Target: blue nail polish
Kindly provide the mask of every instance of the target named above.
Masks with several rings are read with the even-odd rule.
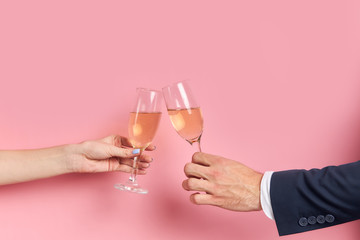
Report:
[[[132,152],[132,154],[136,154],[140,153],[140,149],[134,149]]]

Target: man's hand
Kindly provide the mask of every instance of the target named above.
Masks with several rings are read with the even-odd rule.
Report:
[[[260,195],[260,185],[263,174],[255,171],[238,162],[221,157],[204,153],[195,153],[192,158],[192,162],[185,165],[184,171],[188,179],[184,180],[182,185],[185,190],[205,192],[205,194],[195,193],[190,196],[190,200],[194,203],[200,205],[211,205],[218,206],[225,209],[236,211],[254,211],[261,210]]]

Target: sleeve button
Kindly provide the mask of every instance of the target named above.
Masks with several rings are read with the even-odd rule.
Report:
[[[317,221],[316,222],[316,217],[314,216],[310,216],[308,219],[308,223],[312,225],[316,223]]]
[[[335,218],[333,215],[329,214],[325,216],[325,218],[326,222],[330,223],[334,222]]]
[[[325,216],[324,215],[320,215],[317,217],[317,221],[320,225],[321,224],[325,223]]]
[[[303,217],[299,219],[299,225],[303,227],[307,226],[308,225],[308,221],[307,218]]]

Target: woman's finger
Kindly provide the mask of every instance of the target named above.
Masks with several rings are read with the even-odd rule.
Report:
[[[127,165],[120,164],[115,170],[115,171],[119,171],[129,173],[131,172],[133,168]],[[136,170],[138,175],[142,175],[146,174],[146,170],[140,169],[138,169]]]
[[[133,159],[120,159],[119,162],[121,164],[127,165],[128,166],[133,167],[134,161]],[[149,167],[151,165],[147,162],[141,162],[141,161],[137,163],[137,167],[140,169],[145,169]]]
[[[154,151],[156,148],[156,146],[151,143],[145,150],[148,151]]]
[[[106,161],[101,161],[101,163],[99,163],[99,168],[98,166],[97,172],[104,172],[109,171],[107,172],[119,171],[129,173],[131,172],[133,168],[132,163],[130,159],[121,159],[122,162],[115,158],[112,158],[108,160],[107,166],[105,169],[105,164],[100,164],[102,163],[106,163]],[[139,163],[138,167],[139,168],[135,170],[138,172],[136,173],[141,175],[146,174],[146,170],[144,170],[150,166],[148,165],[143,165],[147,163]]]
[[[146,163],[150,163],[154,160],[153,159],[152,157],[148,155],[142,154],[138,159],[137,161],[140,162]],[[119,160],[124,159],[128,159],[129,161],[133,161],[134,158],[119,158]]]
[[[119,147],[123,146],[122,145],[122,137],[118,135],[112,135],[108,136],[99,140],[102,142],[106,143]]]
[[[133,147],[130,140],[129,139],[125,137],[121,137],[121,142],[122,146],[129,147],[129,148],[133,148]],[[151,144],[144,150],[148,151],[152,151],[156,149],[156,147],[152,144]]]
[[[100,139],[100,141],[106,143],[119,147],[124,147],[133,148],[133,147],[130,140],[128,138],[120,136],[121,135],[111,135],[104,138]],[[152,151],[156,149],[155,145],[151,144],[144,150],[148,151]]]
[[[144,162],[149,163],[153,161],[153,158],[151,156],[144,154],[142,154],[139,159],[141,161],[139,162]]]
[[[117,147],[112,145],[108,145],[108,153],[109,153],[111,157],[129,158],[133,158],[140,155],[140,150],[138,149],[128,149]]]

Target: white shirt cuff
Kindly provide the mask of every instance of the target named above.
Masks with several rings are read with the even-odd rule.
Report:
[[[261,181],[261,185],[260,198],[262,209],[266,216],[273,220],[274,220],[274,217],[271,203],[270,192],[270,185],[272,174],[275,172],[271,171],[266,171],[263,176],[263,177]]]

